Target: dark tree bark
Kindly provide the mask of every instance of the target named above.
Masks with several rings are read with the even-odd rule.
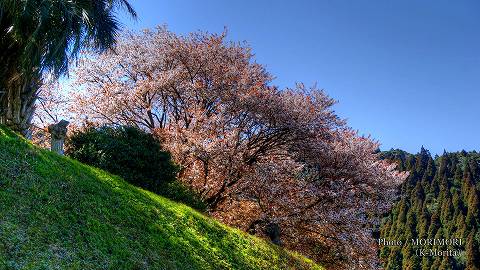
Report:
[[[276,245],[282,246],[281,245],[281,240],[280,238],[281,234],[280,225],[274,222],[269,222],[271,223],[268,223],[265,229],[265,232],[273,243]]]
[[[13,130],[20,133],[24,136],[29,139],[31,122],[35,111],[35,103],[40,85],[36,79],[28,79],[21,75],[17,75],[7,83],[5,88],[1,88],[0,97],[0,124],[6,125]]]
[[[17,132],[29,138],[29,129],[34,113],[37,93],[41,83],[40,77],[40,72],[38,68],[26,68],[24,64],[21,60],[21,56],[24,50],[22,46],[19,42],[11,33],[12,18],[0,10],[0,124],[5,125]]]
[[[262,219],[258,219],[258,220],[253,221],[250,225],[247,230],[247,232],[253,235],[256,235],[259,228],[266,236],[268,236],[272,243],[276,245],[281,246],[282,245],[281,240],[281,232],[280,225],[274,221]]]

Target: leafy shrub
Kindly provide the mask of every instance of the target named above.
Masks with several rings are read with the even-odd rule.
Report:
[[[139,129],[132,127],[124,126],[114,127],[104,126],[102,127],[91,127],[84,131],[78,132],[69,137],[66,144],[66,154],[73,158],[90,165],[101,168],[112,173],[120,176],[130,183],[156,193],[162,193],[162,189],[166,187],[166,184],[174,181],[179,167],[173,163],[170,154],[162,149],[160,142],[151,135]]]
[[[114,127],[104,126],[102,127],[91,127],[84,131],[77,132],[68,138],[66,145],[66,154],[71,157],[85,163],[105,170],[122,177],[127,181],[134,185],[141,187],[178,202],[186,204],[200,211],[205,211],[206,206],[196,193],[175,179],[178,171],[179,167],[173,163],[170,153],[163,150],[159,141],[155,139],[152,135],[133,127],[123,126]]]

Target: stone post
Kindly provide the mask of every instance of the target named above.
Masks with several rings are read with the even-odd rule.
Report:
[[[55,152],[61,155],[64,155],[64,142],[66,137],[67,131],[67,126],[69,125],[69,121],[61,120],[59,123],[50,125],[48,128],[48,132],[50,133],[51,137],[51,151]]]

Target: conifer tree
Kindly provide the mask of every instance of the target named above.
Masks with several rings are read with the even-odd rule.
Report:
[[[438,257],[435,257],[432,264],[430,268],[430,270],[437,270],[439,269],[442,262],[442,258],[440,256],[436,256]]]
[[[454,269],[454,263],[453,259],[449,256],[444,256],[442,260],[441,265],[440,264],[439,270],[450,270]]]
[[[432,264],[432,262],[433,262],[431,257],[429,256],[424,256],[422,259],[421,269],[424,270],[430,270],[430,268]]]
[[[467,236],[467,227],[465,221],[464,215],[459,214],[457,218],[456,227],[457,229],[455,235],[456,238],[463,239]]]
[[[466,206],[467,204],[468,206],[468,201],[471,187],[474,185],[472,173],[471,173],[469,168],[467,167],[466,166],[464,173],[464,180],[462,184],[462,188],[463,200]]]
[[[431,222],[428,231],[428,238],[432,238],[433,239],[437,233],[438,229],[439,229],[441,224],[440,223],[440,219],[438,213],[439,212],[435,212],[432,216],[431,218]]]
[[[479,220],[479,208],[480,206],[477,192],[474,186],[471,186],[470,189],[468,199],[468,207],[467,214],[465,222],[466,222],[468,228],[472,229],[476,228]]]
[[[456,216],[460,214],[463,214],[463,209],[464,209],[462,197],[460,191],[457,189],[455,189],[455,191],[452,196],[452,206],[454,211],[454,215]]]
[[[394,247],[391,252],[386,269],[393,270],[402,270],[402,261],[403,259],[401,249],[398,247]]]
[[[447,197],[447,198],[443,200],[441,208],[441,222],[443,225],[447,225],[453,221],[452,217],[453,215],[453,208],[452,203],[450,197]]]
[[[425,238],[427,237],[429,222],[429,217],[427,211],[423,206],[420,211],[421,211],[420,215],[419,216],[417,228],[416,227],[418,234],[418,238]]]
[[[471,231],[468,236],[466,246],[466,270],[479,270],[480,268],[480,260],[479,247],[475,240],[473,231]]]

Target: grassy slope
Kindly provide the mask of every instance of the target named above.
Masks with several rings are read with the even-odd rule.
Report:
[[[223,225],[185,206],[132,186],[121,179],[103,171],[34,147],[5,128],[0,127],[0,269],[278,269],[322,269],[303,257],[285,251],[254,237]]]

